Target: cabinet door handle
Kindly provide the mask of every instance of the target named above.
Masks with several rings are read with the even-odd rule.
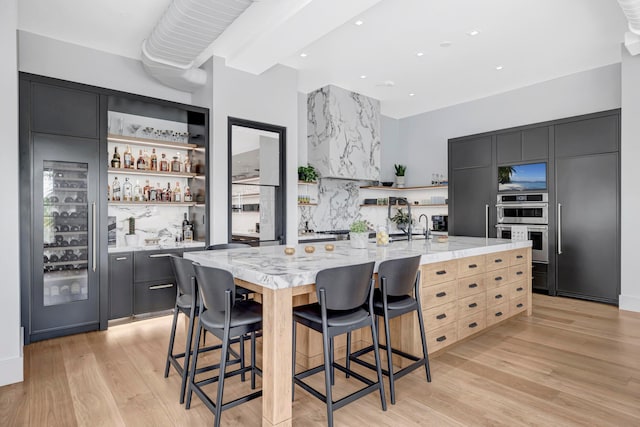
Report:
[[[468,287],[471,289],[477,288],[479,286],[475,283],[471,283],[473,284],[469,284]]]
[[[494,262],[495,263],[502,263],[503,261],[502,259],[498,258],[499,259],[495,259]]]
[[[441,320],[447,317],[448,316],[444,313],[438,315],[437,314],[436,319]]]
[[[479,325],[475,322],[472,323],[467,326],[470,328],[474,328],[478,326]]]
[[[165,253],[160,253],[158,254],[153,254],[149,255],[149,258],[158,258],[167,257],[171,256],[171,254]]]
[[[493,280],[498,281],[499,281],[503,280],[502,276],[498,276]]]
[[[516,275],[521,275],[524,273],[522,271],[518,271],[517,273],[516,271]]]
[[[516,259],[521,259],[524,257],[522,255],[518,255],[517,254]]]
[[[516,291],[520,292],[518,291],[523,291],[523,288],[522,287],[518,287],[516,290]]]
[[[558,248],[557,250],[558,254],[562,254],[562,207],[561,203],[558,203],[558,231],[557,244]]]
[[[493,298],[498,299],[499,299],[503,298],[502,294],[498,294]]]
[[[442,275],[446,274],[446,270],[439,270],[441,271],[437,271],[436,274],[437,275]]]
[[[92,204],[92,265],[93,263],[92,269],[95,273],[97,268],[97,229],[96,224],[97,218],[96,205],[94,201]]]
[[[438,337],[436,340],[438,342],[442,342],[446,340],[447,338],[447,337],[443,335],[443,336]]]
[[[488,238],[489,230],[489,204],[486,204],[485,207],[485,238]]]
[[[468,305],[469,308],[473,308],[477,307],[477,303],[472,303]]]
[[[440,292],[436,294],[436,297],[441,298],[439,297],[443,297],[447,295],[446,292]]]
[[[171,288],[175,285],[171,284],[161,284],[163,285],[159,285],[149,286],[148,290],[157,290],[162,289]]]
[[[127,257],[118,257],[114,259],[117,261],[127,260]]]
[[[471,269],[477,268],[477,264],[473,263],[475,264],[472,264],[468,265],[468,268]]]
[[[523,305],[524,304],[520,303],[519,304],[518,303],[516,307],[519,308],[523,307]]]
[[[497,317],[499,317],[503,315],[504,314],[500,311],[498,312],[496,312],[495,315]]]

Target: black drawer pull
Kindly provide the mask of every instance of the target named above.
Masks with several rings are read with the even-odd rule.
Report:
[[[477,303],[474,302],[474,303],[469,304],[468,306],[469,308],[473,308],[477,307]]]
[[[148,290],[157,290],[171,288],[175,285],[171,284],[163,284],[161,285],[149,286]]]
[[[499,299],[503,298],[502,294],[498,294],[493,298],[498,299]]]
[[[502,259],[498,258],[499,259],[495,259],[494,262],[497,263],[502,263],[503,261]]]
[[[436,319],[441,320],[447,317],[448,316],[444,313],[438,315],[437,314]]]
[[[468,268],[473,269],[473,268],[477,268],[477,264],[473,263],[475,264],[472,264],[468,265]]]
[[[478,326],[479,325],[475,322],[472,323],[467,326],[470,328],[474,328]]]
[[[520,292],[518,291],[522,291],[525,290],[521,287],[518,287],[516,290],[516,291]]]
[[[437,271],[436,274],[437,275],[443,275],[447,273],[446,270],[439,270],[441,271]]]
[[[125,257],[118,257],[114,259],[117,261],[127,260],[129,258]]]
[[[524,257],[522,255],[518,255],[517,254],[516,259],[521,259]]]
[[[504,314],[500,311],[498,312],[496,312],[495,315],[497,317],[499,317],[503,315]]]
[[[498,281],[499,281],[503,280],[502,276],[498,276],[493,280]]]
[[[445,336],[441,336],[437,338],[436,341],[438,342],[442,342],[446,340],[448,338]]]
[[[439,297],[443,297],[447,295],[446,292],[440,292],[436,294],[436,297],[441,298]]]
[[[471,289],[477,288],[479,286],[475,283],[471,283],[473,284],[469,284],[468,287]]]
[[[522,271],[518,271],[517,273],[516,271],[516,275],[521,275],[524,273]]]
[[[167,257],[171,256],[171,254],[165,253],[160,253],[158,254],[153,254],[149,255],[149,258],[158,258]]]
[[[520,308],[524,307],[523,306],[523,305],[524,304],[520,303],[515,307]]]

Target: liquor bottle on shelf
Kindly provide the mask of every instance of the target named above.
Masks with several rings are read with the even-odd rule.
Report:
[[[150,197],[151,187],[149,183],[149,181],[147,178],[145,185],[143,189],[143,200],[146,201],[150,201],[151,199]]]
[[[184,197],[183,197],[185,202],[192,202],[193,200],[192,194],[189,186],[186,186],[185,189],[184,193]]]
[[[134,164],[134,159],[132,154],[131,153],[130,148],[127,144],[125,151],[123,155],[124,164],[124,168],[131,169],[135,167]]]
[[[164,153],[162,153],[161,156],[160,165],[160,169],[158,170],[165,172],[169,171],[169,167],[168,162]]]
[[[111,200],[114,201],[121,201],[121,188],[119,180],[118,182],[118,177],[115,177],[113,182],[112,185],[112,196]]]
[[[171,163],[171,172],[181,172],[181,167],[180,156],[180,152],[176,153],[176,156],[173,156]]]
[[[182,195],[180,187],[179,182],[176,182],[173,192],[173,196],[172,198],[174,202],[182,202]]]
[[[137,160],[136,167],[136,169],[141,170],[145,170],[147,169],[143,155],[143,152],[141,148],[139,151],[139,156]]]
[[[184,216],[184,218],[182,222],[182,228],[183,240],[185,240],[185,235],[184,237],[185,231],[191,224],[187,216],[188,215],[185,211]]]
[[[118,146],[114,147],[114,152],[113,157],[111,161],[111,167],[114,168],[120,168],[121,166],[121,160],[120,155],[118,152]]]
[[[108,183],[107,188],[107,201],[111,201],[112,200],[111,191],[111,187]]]
[[[150,170],[151,169],[150,162],[150,157],[148,151],[145,149],[143,152],[143,157],[145,164],[145,168],[146,170]]]
[[[158,161],[155,148],[154,149],[153,147],[152,152],[150,159],[150,170],[155,171],[159,170],[158,169]]]
[[[133,199],[133,191],[131,183],[129,182],[129,178],[127,177],[122,187],[123,193],[123,200],[126,201],[132,201]]]
[[[170,183],[168,183],[166,188],[163,193],[162,201],[169,202],[171,202],[172,198],[172,191],[170,187]]]
[[[187,153],[187,155],[185,155],[184,166],[184,172],[187,173],[191,173],[191,164],[190,157]]]
[[[159,182],[158,185],[155,187],[151,187],[149,191],[149,201],[153,201],[154,202],[160,200],[161,200],[161,195],[159,198],[158,195],[160,190],[159,189]]]
[[[139,202],[144,201],[143,196],[142,189],[139,183],[139,180],[136,180],[136,183],[133,189],[133,193],[134,201]]]

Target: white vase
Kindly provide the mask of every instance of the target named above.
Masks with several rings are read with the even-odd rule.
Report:
[[[405,176],[396,176],[396,186],[399,188],[403,188],[405,183]]]
[[[123,237],[125,237],[125,241],[127,246],[138,246],[138,235],[134,234],[127,234]]]
[[[351,232],[349,233],[350,243],[351,247],[357,249],[366,249],[368,245],[369,236],[369,232],[363,232],[359,233]]]

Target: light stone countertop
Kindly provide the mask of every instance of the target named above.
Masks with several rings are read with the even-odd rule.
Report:
[[[126,246],[122,246],[108,247],[108,253],[118,253],[129,252],[144,251],[157,250],[170,249],[201,248],[204,250],[205,242],[194,241],[189,243],[185,242],[177,243],[164,244],[150,245]]]
[[[334,234],[312,233],[307,233],[303,234],[299,234],[298,237],[298,241],[301,242],[310,242],[314,240],[318,240],[335,239],[337,236]]]
[[[515,241],[500,239],[453,236],[448,238],[447,242],[441,243],[431,240],[396,241],[385,247],[376,247],[376,243],[369,243],[368,249],[352,249],[349,241],[332,242],[335,251],[327,252],[324,243],[311,243],[297,245],[295,255],[284,255],[284,246],[269,246],[227,250],[185,252],[184,257],[205,266],[221,268],[229,271],[237,278],[272,289],[278,289],[315,283],[316,274],[322,269],[375,261],[377,266],[384,260],[418,255],[422,255],[421,264],[437,262],[521,248],[531,247],[531,241]],[[307,255],[304,246],[315,246],[315,252]]]

